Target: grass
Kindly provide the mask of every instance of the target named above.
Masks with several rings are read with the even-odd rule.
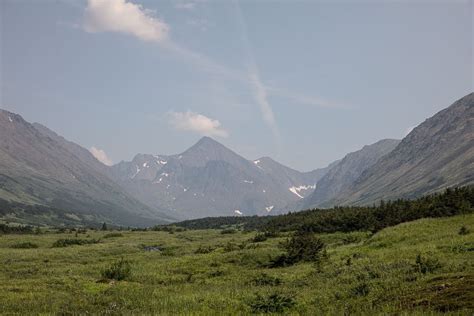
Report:
[[[78,246],[52,248],[55,241],[74,239],[72,234],[53,231],[36,235],[0,235],[0,314],[164,314],[223,315],[261,313],[274,313],[310,315],[373,314],[435,314],[472,315],[474,308],[474,233],[459,234],[461,227],[474,227],[474,214],[447,218],[418,220],[382,230],[374,235],[368,232],[322,234],[316,236],[326,244],[327,257],[318,265],[311,262],[303,262],[280,268],[266,268],[271,259],[286,252],[282,247],[290,234],[285,234],[255,243],[251,241],[258,233],[237,232],[222,235],[221,230],[204,230],[175,232],[157,231],[139,232],[121,231],[121,238],[103,238],[111,232],[88,231],[87,240],[101,240],[101,243],[85,243]],[[33,243],[39,248],[15,248],[14,245]],[[144,245],[157,246],[155,251],[145,251]]]

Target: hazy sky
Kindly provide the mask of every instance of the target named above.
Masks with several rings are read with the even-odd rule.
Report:
[[[67,138],[85,147],[103,150],[111,161],[129,160],[137,153],[172,154],[182,152],[204,135],[211,136],[249,159],[269,156],[296,169],[308,170],[324,166],[352,151],[383,138],[402,138],[409,129],[473,90],[473,1],[251,1],[79,0],[1,0],[0,4],[1,20],[0,40],[1,50],[0,107],[21,114],[25,119],[42,123]]]

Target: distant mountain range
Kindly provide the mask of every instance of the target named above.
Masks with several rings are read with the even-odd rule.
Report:
[[[150,155],[138,154],[131,162],[122,162],[112,167],[113,173],[117,182],[138,199],[150,206],[170,210],[172,215],[182,219],[208,216],[253,215],[265,215],[271,212],[284,207],[289,203],[302,199],[313,191],[317,181],[327,172],[328,168],[320,169],[305,173],[297,171],[282,165],[268,157],[264,157],[253,161],[247,160],[209,137],[204,137],[192,147],[180,154],[170,156],[162,155]]]
[[[248,160],[209,137],[204,137],[190,148],[177,155],[139,154],[130,162],[123,161],[111,167],[103,165],[84,148],[63,138],[39,123],[30,124],[16,114],[0,110],[0,219],[21,223],[64,224],[85,224],[104,221],[114,224],[140,226],[177,220],[213,216],[267,215],[316,207],[322,208],[337,205],[359,205],[376,203],[382,199],[410,198],[441,190],[447,187],[474,183],[474,94],[471,93],[419,125],[402,140],[385,139],[351,153],[326,167],[309,172],[299,172],[266,157],[255,160]]]

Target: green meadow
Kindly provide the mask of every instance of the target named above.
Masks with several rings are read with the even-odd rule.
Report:
[[[443,218],[418,220],[386,228],[376,233],[364,232],[316,234],[325,243],[325,254],[316,262],[301,262],[284,267],[270,268],[269,261],[286,251],[281,246],[292,233],[288,232],[259,242],[253,240],[257,232],[210,230],[138,231],[109,231],[61,232],[44,229],[38,234],[7,234],[0,236],[0,313],[5,314],[101,314],[220,315],[282,313],[288,315],[313,315],[436,314],[470,315],[474,314],[474,214]],[[114,274],[117,265],[120,273]]]

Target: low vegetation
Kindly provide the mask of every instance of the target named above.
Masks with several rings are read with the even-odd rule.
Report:
[[[104,235],[102,238],[112,238],[123,237],[123,234],[121,233],[116,232],[112,233],[109,233]]]
[[[148,230],[126,230],[118,231],[55,229],[31,229],[29,233],[7,233],[0,236],[0,311],[5,314],[138,314],[193,315],[268,314],[303,315],[381,315],[429,314],[448,313],[455,315],[472,315],[474,308],[474,234],[469,231],[474,225],[471,204],[465,204],[462,213],[445,205],[459,205],[455,198],[448,204],[446,196],[459,197],[458,193],[431,197],[429,209],[440,209],[437,216],[410,221],[384,228],[380,226],[400,221],[390,215],[375,217],[383,223],[339,231],[331,231],[343,223],[342,218],[334,218],[330,232],[320,232],[305,228],[318,221],[316,215],[309,214],[305,226],[299,225],[293,227],[293,215],[286,217],[287,224],[268,226],[269,221],[257,231],[250,230],[243,225],[234,225],[202,230],[186,228],[164,228]],[[347,228],[354,218],[347,215]],[[225,229],[234,229],[233,233],[221,233]]]
[[[112,280],[121,281],[126,279],[130,277],[131,275],[132,270],[132,266],[130,262],[125,260],[122,257],[121,259],[115,262],[114,262],[108,267],[102,270],[101,275],[103,279],[108,280]]]
[[[63,247],[67,247],[77,245],[85,245],[98,243],[101,241],[98,239],[83,239],[73,238],[75,239],[69,238],[65,238],[63,239],[59,239],[54,242],[52,246],[54,248]]]
[[[292,265],[301,262],[310,262],[319,263],[322,258],[326,257],[325,246],[324,242],[310,233],[298,233],[286,241],[283,245],[287,253],[280,255],[271,261],[269,267],[282,267]]]
[[[34,249],[40,247],[36,244],[31,242],[19,242],[21,243],[16,243],[11,246],[11,248],[18,249]]]
[[[249,305],[251,309],[252,313],[281,313],[291,308],[296,304],[295,300],[291,297],[283,294],[274,293],[269,295],[264,296],[258,293],[255,298],[251,301]]]

